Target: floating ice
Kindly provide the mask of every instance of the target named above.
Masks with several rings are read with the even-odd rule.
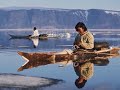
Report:
[[[60,81],[62,80],[52,79],[47,78],[33,77],[20,75],[12,74],[0,74],[0,87],[18,87],[22,88],[33,87],[40,87],[47,86],[51,85],[56,84]]]
[[[118,11],[104,11],[108,14],[119,15],[120,17],[120,12]]]

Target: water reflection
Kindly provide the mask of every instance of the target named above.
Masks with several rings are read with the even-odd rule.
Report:
[[[92,77],[93,75],[94,70],[94,66],[93,63],[89,62],[81,63],[76,62],[74,63],[73,64],[73,65],[75,72],[78,77],[75,81],[75,85],[79,88],[85,87],[84,86],[88,79]]]
[[[77,60],[73,61],[73,65],[74,69],[75,72],[78,77],[75,81],[75,84],[77,88],[83,88],[85,85],[87,81],[88,80],[93,76],[94,72],[94,65],[99,66],[105,66],[109,64],[109,60],[107,59],[110,57],[96,57],[92,58],[86,57],[87,58],[84,58],[80,59],[82,58],[77,58]]]
[[[9,40],[22,39],[20,40],[25,39],[26,39],[30,41],[31,40],[33,44],[33,47],[36,48],[38,46],[39,42],[39,41],[43,40],[47,40],[47,37],[46,39],[38,38],[10,38]]]
[[[30,53],[18,52],[18,54],[24,58],[27,62],[21,66],[18,70],[19,71],[21,71],[25,69],[29,69],[34,67],[41,66],[45,65],[58,63],[61,64],[65,64],[69,62],[70,62],[71,58],[71,55],[66,54],[62,55],[54,55],[55,52],[45,53]]]
[[[36,48],[37,47],[39,43],[39,39],[37,38],[33,38],[30,40],[32,40],[34,48]]]
[[[73,67],[75,72],[78,77],[75,81],[75,83],[76,87],[81,88],[83,88],[85,85],[87,81],[88,80],[93,76],[94,72],[94,65],[99,66],[105,66],[109,64],[109,58],[112,58],[120,55],[117,53],[116,52],[113,56],[113,54],[105,53],[99,53],[95,54],[91,53],[83,53],[83,52],[71,55],[72,54],[56,54],[58,55],[54,54],[57,52],[41,53],[32,53],[18,52],[18,54],[24,58],[27,62],[21,66],[18,70],[19,71],[23,71],[24,69],[28,69],[40,66],[48,65],[49,64],[57,64],[55,63],[64,64],[60,66],[62,66],[62,67],[67,65],[68,63],[71,64],[73,63]]]

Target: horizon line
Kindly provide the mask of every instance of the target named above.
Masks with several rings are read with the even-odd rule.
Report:
[[[48,7],[43,7],[37,6],[39,7],[31,6],[8,6],[4,7],[0,6],[0,9],[4,9],[17,8],[25,8],[36,9],[34,8],[38,9],[42,8],[41,9],[43,8],[44,9],[57,9],[70,10],[78,10],[76,9],[81,10],[91,10],[92,9],[101,10],[114,11],[120,11],[120,10],[114,10],[108,9],[104,9],[100,8],[102,9],[98,8],[91,8],[87,9],[77,8],[62,8]]]

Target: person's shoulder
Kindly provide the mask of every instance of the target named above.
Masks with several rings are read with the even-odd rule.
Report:
[[[88,34],[93,34],[89,31],[85,32]]]
[[[86,34],[88,36],[93,36],[93,34],[89,31],[87,31]]]

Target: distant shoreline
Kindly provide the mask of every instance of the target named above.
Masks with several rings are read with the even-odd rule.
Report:
[[[46,29],[38,28],[39,31],[72,31],[76,29],[66,29],[68,28],[64,29]],[[0,31],[6,31],[4,30],[9,31],[32,31],[32,27],[31,29],[29,28],[25,28],[27,29],[0,29]],[[102,32],[111,31],[120,31],[120,29],[89,29],[87,30],[94,31],[104,31]]]

